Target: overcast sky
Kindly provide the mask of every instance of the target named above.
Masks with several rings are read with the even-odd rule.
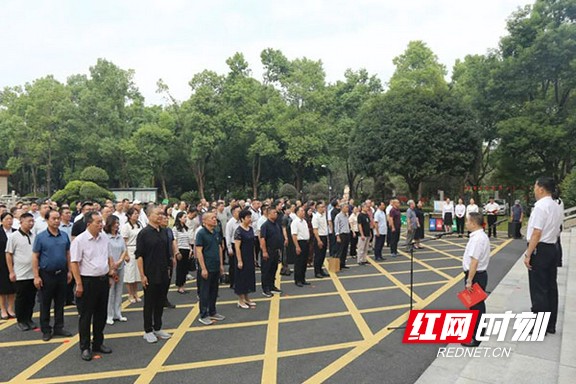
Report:
[[[346,1],[300,0],[284,1],[262,0],[97,0],[39,0],[35,1],[1,0],[0,25],[0,87],[23,84],[51,73],[62,82],[71,74],[86,73],[98,58],[106,58],[122,68],[136,70],[135,81],[149,104],[163,102],[155,92],[157,79],[162,78],[177,98],[184,101],[190,94],[188,82],[195,73],[208,68],[222,74],[227,72],[225,60],[236,52],[244,53],[256,78],[261,79],[260,52],[266,48],[280,49],[289,59],[305,56],[313,60],[322,59],[329,83],[341,79],[345,70],[366,68],[369,73],[378,75],[385,84],[395,70],[391,60],[403,52],[410,40],[423,40],[450,70],[457,59],[469,54],[482,54],[498,45],[499,38],[505,34],[506,19],[519,7],[529,4],[530,0],[402,0],[350,0]]]

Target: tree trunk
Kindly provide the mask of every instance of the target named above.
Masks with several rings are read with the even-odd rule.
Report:
[[[37,170],[35,166],[31,166],[31,170],[32,186],[33,195],[36,196],[37,196],[38,192],[37,177]]]
[[[162,173],[161,177],[161,181],[164,198],[167,199],[169,198],[166,185],[166,180],[164,174]]]
[[[205,198],[204,190],[205,186],[204,179],[205,175],[204,168],[204,164],[202,160],[198,160],[198,161],[192,164],[192,170],[196,180],[198,188],[198,192],[201,199]]]
[[[258,154],[253,158],[252,175],[252,176],[253,199],[257,199],[258,195],[258,188],[259,180],[261,172],[261,158]]]
[[[408,186],[410,195],[410,198],[414,199],[418,194],[421,181],[408,178],[405,177],[405,180]]]
[[[52,161],[50,140],[48,140],[48,150],[47,157],[46,176],[47,196],[50,197],[51,195],[52,173]]]

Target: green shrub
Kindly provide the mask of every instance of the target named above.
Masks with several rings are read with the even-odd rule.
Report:
[[[109,178],[108,174],[104,169],[94,166],[87,166],[80,174],[80,180],[84,181],[88,181],[96,183],[97,185],[104,186],[108,182]]]
[[[285,183],[287,184],[282,185],[279,190],[279,196],[282,197],[286,197],[292,199],[293,199],[297,198],[298,194],[298,192],[296,188],[291,184]]]
[[[565,208],[576,206],[576,169],[573,169],[571,173],[566,176],[560,185],[560,196],[564,202]]]

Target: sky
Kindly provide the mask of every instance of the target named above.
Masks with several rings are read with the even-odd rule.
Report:
[[[528,0],[405,0],[401,1],[383,0],[294,0],[290,1],[256,0],[38,0],[32,1],[0,0],[0,87],[21,85],[50,74],[63,82],[72,74],[87,74],[98,58],[105,58],[122,68],[135,70],[135,82],[149,105],[164,103],[162,96],[156,93],[156,83],[161,77],[178,100],[186,100],[190,95],[189,79],[206,68],[223,74],[227,72],[226,59],[236,52],[243,52],[255,78],[262,79],[261,51],[267,48],[279,49],[290,59],[301,57],[322,61],[328,83],[343,79],[344,70],[365,68],[386,83],[394,72],[393,58],[401,54],[412,40],[423,40],[450,72],[456,60],[471,54],[481,54],[498,47],[499,38],[506,35],[506,20],[517,8],[532,3]]]

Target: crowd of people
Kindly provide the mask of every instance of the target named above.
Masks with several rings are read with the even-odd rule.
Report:
[[[151,344],[172,337],[161,328],[164,308],[175,307],[167,298],[174,271],[177,294],[188,294],[186,280],[196,280],[200,311],[199,322],[207,326],[226,319],[216,309],[219,285],[227,284],[238,297],[237,307],[242,310],[254,309],[257,304],[251,297],[257,291],[256,270],[261,269],[261,294],[268,298],[283,292],[275,283],[279,266],[281,275],[292,275],[297,288],[307,286],[307,268],[311,267],[315,278],[321,279],[330,276],[324,267],[326,256],[335,258],[341,270],[349,269],[348,263],[354,262],[361,266],[368,264],[368,249],[373,248],[374,260],[387,260],[382,251],[387,243],[392,258],[397,258],[402,224],[399,199],[375,204],[369,199],[357,205],[354,200],[311,201],[305,202],[281,199],[217,201],[210,203],[203,199],[195,206],[184,201],[168,206],[125,199],[115,203],[109,200],[102,204],[90,201],[78,202],[74,207],[49,201],[27,204],[20,203],[8,210],[0,205],[0,246],[6,250],[5,259],[0,261],[0,291],[3,319],[14,317],[20,330],[25,331],[38,327],[32,318],[36,299],[40,304],[40,328],[44,342],[55,336],[72,336],[64,326],[64,306],[76,305],[78,309],[81,358],[90,361],[94,352],[111,353],[111,349],[104,344],[104,326],[129,320],[122,314],[122,296],[125,285],[130,303],[140,302],[143,295],[144,339]],[[472,198],[466,207],[460,198],[456,206],[447,198],[442,211],[446,231],[451,231],[452,219],[456,218],[458,235],[463,237],[465,225],[472,232],[482,226],[482,216]],[[406,215],[406,247],[421,248],[425,225],[422,201],[409,200]],[[50,308],[54,306],[54,322],[50,322]],[[483,271],[475,270],[471,277],[477,277]]]

